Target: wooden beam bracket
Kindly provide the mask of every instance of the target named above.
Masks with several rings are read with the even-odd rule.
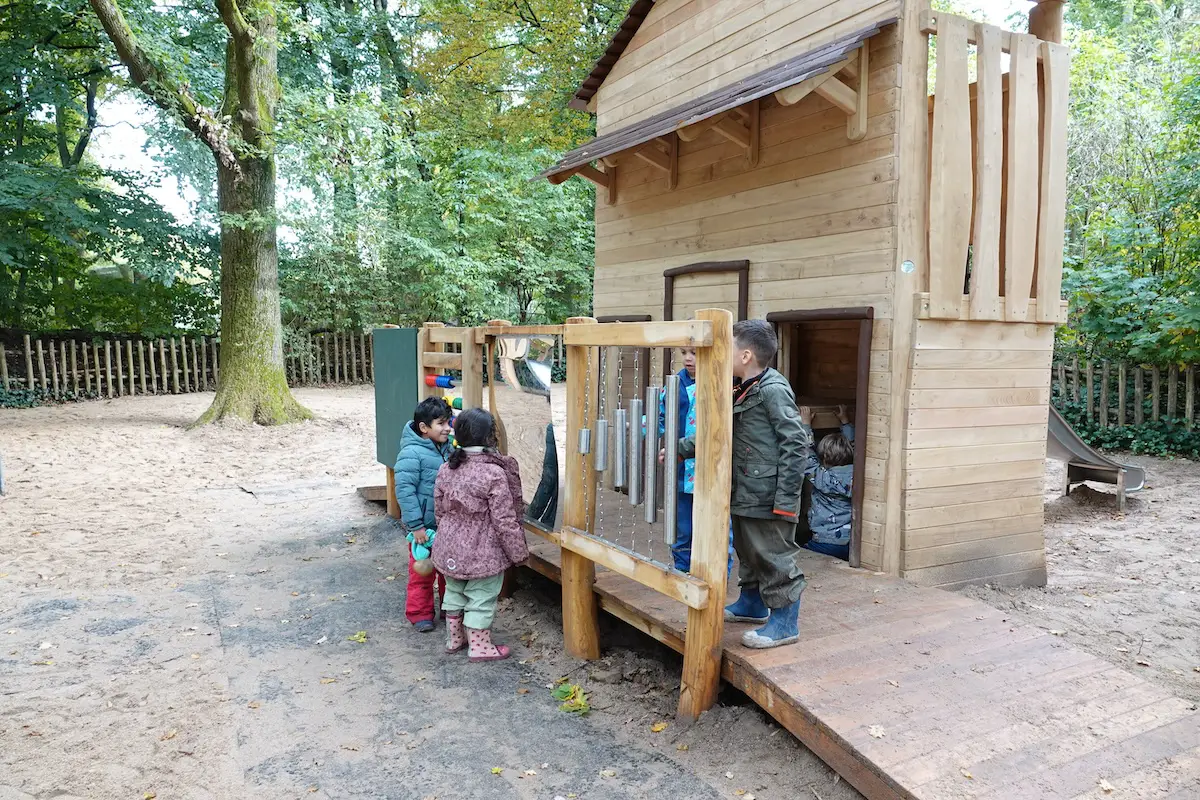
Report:
[[[776,99],[781,105],[788,106],[796,104],[827,81],[833,79],[835,75],[850,66],[856,59],[851,56],[831,66],[827,71],[795,84],[776,91],[774,95]]]

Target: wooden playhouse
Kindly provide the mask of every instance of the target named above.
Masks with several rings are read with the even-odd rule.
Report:
[[[1062,2],[1035,4],[1027,35],[932,11],[925,0],[638,0],[571,104],[595,113],[598,137],[564,156],[546,175],[555,184],[577,175],[597,184],[594,315],[605,320],[684,320],[703,307],[727,307],[737,318],[764,317],[777,323],[782,345],[778,363],[802,401],[818,408],[817,427],[830,427],[835,404],[848,404],[857,423],[856,519],[851,563],[935,586],[1044,583],[1043,486],[1053,331],[1066,315],[1060,295],[1065,199],[1068,50],[1061,44]]]

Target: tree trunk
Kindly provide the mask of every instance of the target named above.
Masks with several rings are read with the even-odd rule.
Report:
[[[203,424],[229,416],[264,424],[278,424],[310,418],[312,414],[292,397],[285,378],[277,268],[277,249],[275,219],[275,167],[273,155],[260,158],[240,160],[241,176],[218,163],[218,199],[223,221],[221,228],[221,324],[220,379],[212,405],[196,423]]]

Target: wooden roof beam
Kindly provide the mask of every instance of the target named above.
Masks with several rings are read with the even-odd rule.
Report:
[[[665,172],[671,171],[671,160],[668,154],[659,149],[658,145],[660,142],[666,144],[665,140],[660,137],[647,143],[634,151],[633,154],[642,161]]]
[[[850,65],[855,57],[850,57],[830,67],[827,71],[795,84],[776,91],[773,95],[781,105],[788,106],[796,104],[826,82],[834,78],[836,74]]]
[[[745,149],[749,149],[751,142],[751,132],[747,126],[727,116],[714,125],[714,130],[723,137]]]
[[[847,123],[847,136],[850,141],[859,141],[866,137],[868,119],[868,105],[869,45],[865,41],[857,54],[857,88],[855,94],[855,109],[849,116]]]
[[[837,78],[832,76],[813,90],[818,94],[848,114],[855,114],[858,104],[858,93]]]

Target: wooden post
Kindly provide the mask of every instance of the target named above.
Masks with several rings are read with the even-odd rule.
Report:
[[[168,367],[168,357],[165,339],[159,338],[159,362],[161,373],[162,393],[167,394],[170,390],[170,373]]]
[[[1066,368],[1064,362],[1059,362],[1056,370],[1059,395],[1062,402],[1066,402],[1068,389],[1066,379]]]
[[[1185,377],[1185,404],[1186,426],[1188,430],[1193,430],[1195,419],[1195,367],[1190,365],[1186,368]]]
[[[80,389],[78,367],[76,351],[76,342],[73,338],[70,342],[70,359],[71,365],[72,387],[74,393],[78,394]]]
[[[170,337],[170,370],[172,390],[174,394],[180,393],[177,346],[176,338]]]
[[[122,350],[120,339],[115,342],[116,375],[115,386],[118,397],[124,394],[124,386],[123,382],[124,370]]]
[[[105,340],[104,345],[105,384],[107,396],[111,399],[114,395],[112,376],[112,348],[110,340]]]
[[[1156,366],[1152,368],[1151,379],[1152,411],[1152,421],[1159,422],[1161,405],[1160,398],[1160,369]]]
[[[696,313],[696,319],[712,321],[713,345],[697,351],[696,403],[698,436],[697,441],[691,574],[708,584],[710,601],[706,609],[688,609],[683,669],[677,716],[694,720],[715,702],[719,688],[728,556],[728,533],[732,463],[731,441],[732,433],[732,313],[722,309],[702,309]]]
[[[482,346],[475,342],[475,328],[465,328],[462,338],[462,370],[461,391],[463,409],[483,407],[483,367]]]
[[[1178,409],[1178,396],[1177,392],[1178,374],[1178,364],[1171,364],[1168,371],[1167,402],[1167,409],[1166,413],[1169,420],[1176,418]]]
[[[204,390],[203,379],[203,372],[201,371],[197,340],[194,336],[191,342],[192,358],[191,362],[193,373],[193,391],[199,392]]]
[[[354,383],[354,353],[352,344],[353,338],[351,334],[347,333],[342,333],[343,357],[343,376],[346,383]]]
[[[401,518],[401,510],[396,496],[395,485],[395,476],[393,467],[385,467],[386,487],[387,494],[386,499],[387,514],[390,517],[397,520]]]
[[[179,340],[180,369],[181,377],[180,383],[183,392],[186,393],[190,391],[189,384],[189,379],[190,373],[188,357],[188,339],[182,335]]]
[[[1035,0],[1035,4],[1030,10],[1028,17],[1028,32],[1043,41],[1058,43],[1062,42],[1063,30],[1064,8],[1065,0]]]
[[[330,365],[328,335],[327,332],[320,335],[321,341],[322,369],[324,381],[327,385],[330,381]]]
[[[47,348],[49,357],[49,361],[51,376],[51,387],[54,395],[58,395],[60,391],[59,379],[57,363],[58,362],[55,343],[50,341]]]
[[[333,383],[337,383],[341,382],[341,368],[344,367],[344,359],[340,353],[341,347],[341,333],[333,332],[332,353],[333,358],[332,365],[332,371]]]
[[[48,388],[46,367],[42,341],[38,338],[35,343],[37,355],[39,375],[39,381],[41,389],[43,393],[47,392]]]
[[[1078,405],[1080,394],[1080,381],[1079,362],[1078,357],[1072,357],[1072,402]]]
[[[208,371],[208,344],[207,337],[200,336],[199,352],[201,364],[200,373],[200,391],[206,391],[209,389]]]
[[[92,344],[92,367],[95,379],[95,393],[97,397],[103,396],[100,367],[101,362],[99,345],[94,338]]]
[[[1142,425],[1144,422],[1144,378],[1143,371],[1140,365],[1134,368],[1134,425]]]
[[[1099,403],[1099,424],[1101,428],[1107,428],[1109,424],[1109,387],[1110,363],[1106,358],[1102,363],[1101,385]]]
[[[128,367],[128,383],[129,393],[131,396],[135,394],[135,375],[133,353],[133,344],[132,339],[126,339],[126,359]]]
[[[1126,374],[1126,366],[1123,361],[1118,364],[1118,412],[1117,427],[1124,427],[1126,423],[1126,397],[1127,393]]]
[[[154,340],[146,340],[146,346],[148,363],[150,378],[149,385],[151,392],[158,394],[158,379],[155,360]]]
[[[9,391],[9,378],[7,362],[7,354],[4,345],[0,342],[0,386],[5,392]]]
[[[1089,360],[1086,364],[1086,404],[1087,418],[1089,422],[1094,421],[1094,372],[1093,363]]]
[[[147,387],[147,381],[145,357],[145,341],[139,339],[137,346],[138,362],[139,384],[142,395],[148,394]]]
[[[368,336],[360,331],[359,338],[359,350],[362,363],[361,374],[363,382],[370,382],[368,375],[371,357],[371,351],[368,347]]]
[[[567,431],[563,525],[585,531],[591,530],[591,516],[595,511],[595,474],[586,458],[579,453],[578,430],[591,426],[598,397],[598,378],[589,380],[589,371],[594,371],[595,365],[589,363],[589,348],[585,346],[572,346],[567,348]],[[593,589],[595,578],[595,564],[583,556],[564,548],[561,552],[561,571],[564,645],[567,653],[576,658],[595,659],[600,656],[598,608]],[[595,324],[595,319],[586,317],[574,317],[567,320],[567,324]]]
[[[25,356],[27,388],[31,390],[34,388],[34,374],[30,336],[26,333],[23,338]]]
[[[59,345],[61,372],[61,390],[64,395],[68,392],[68,365],[67,344],[66,340],[60,340]]]
[[[219,384],[219,349],[216,337],[210,340],[210,346],[212,353],[212,366],[214,391]]]

